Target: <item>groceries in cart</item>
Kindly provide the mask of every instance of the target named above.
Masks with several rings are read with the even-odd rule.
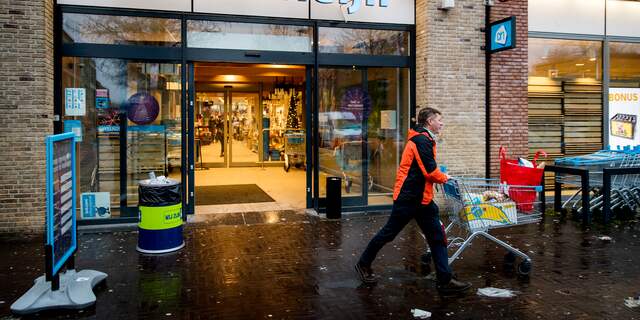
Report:
[[[445,229],[448,240],[448,248],[454,250],[447,263],[452,264],[472,242],[474,238],[481,236],[501,246],[509,252],[508,256],[512,264],[518,256],[522,260],[517,267],[517,272],[524,277],[530,273],[532,263],[530,257],[509,244],[498,239],[489,233],[493,229],[535,223],[541,221],[542,213],[535,209],[539,203],[536,198],[526,203],[521,202],[513,197],[514,194],[519,195],[531,193],[535,196],[543,189],[538,185],[526,186],[505,184],[495,179],[473,178],[452,178],[443,185],[442,192],[448,208],[449,223]],[[423,256],[423,261],[430,258],[430,251]]]

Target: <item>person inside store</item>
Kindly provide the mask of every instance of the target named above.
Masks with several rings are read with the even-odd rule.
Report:
[[[212,135],[212,139],[219,141],[221,145],[220,153],[220,157],[224,157],[224,122],[222,118],[219,113],[220,112],[214,111],[209,121],[209,128]]]
[[[411,220],[415,219],[426,238],[432,254],[436,269],[437,289],[441,294],[451,294],[463,292],[470,288],[471,284],[454,279],[448,262],[447,241],[444,227],[439,218],[439,209],[433,200],[433,183],[443,184],[450,178],[448,174],[441,172],[436,163],[436,139],[444,125],[441,112],[433,108],[426,107],[419,110],[416,128],[409,130],[408,139],[396,175],[392,211],[385,225],[371,240],[355,266],[356,271],[362,281],[367,284],[371,284],[377,281],[371,266],[377,254],[385,245],[393,240]]]

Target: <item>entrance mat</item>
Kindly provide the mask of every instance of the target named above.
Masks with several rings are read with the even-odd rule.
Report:
[[[199,186],[195,187],[195,197],[196,205],[211,205],[230,204],[243,203],[266,202],[274,202],[276,201],[272,198],[259,187],[255,184],[243,184],[239,185],[227,185],[205,186]]]

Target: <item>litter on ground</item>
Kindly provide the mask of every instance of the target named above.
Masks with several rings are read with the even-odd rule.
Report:
[[[411,309],[411,311],[413,315],[414,318],[419,319],[429,319],[431,316],[431,312],[430,312],[416,308],[415,309]]]
[[[497,298],[510,298],[515,296],[516,294],[517,293],[511,290],[491,287],[487,287],[485,288],[479,288],[476,293],[480,296],[490,297]]]

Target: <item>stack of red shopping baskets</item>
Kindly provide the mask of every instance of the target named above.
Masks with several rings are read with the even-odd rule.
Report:
[[[518,159],[508,159],[506,155],[506,149],[500,146],[500,182],[508,185],[521,186],[537,186],[541,185],[544,173],[544,168],[538,165],[537,160],[540,155],[547,156],[546,152],[539,150],[532,161],[533,167],[521,166]],[[536,191],[528,190],[518,190],[518,188],[509,188],[509,197],[516,202],[519,211],[526,213],[533,210],[533,205],[536,200]]]

